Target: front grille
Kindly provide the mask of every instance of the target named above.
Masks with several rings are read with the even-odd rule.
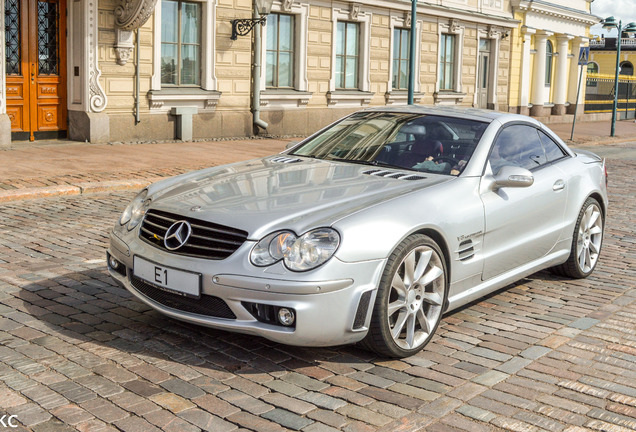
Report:
[[[155,287],[147,283],[141,279],[131,275],[131,284],[140,293],[154,301],[170,308],[205,316],[230,319],[236,319],[235,315],[226,303],[220,298],[213,296],[204,294],[198,299],[182,296],[165,291]]]
[[[237,229],[184,216],[156,210],[148,210],[140,229],[140,238],[158,248],[176,254],[207,259],[220,260],[227,258],[241,246],[247,238],[247,232]],[[186,244],[177,250],[168,250],[164,244],[165,233],[176,221],[188,221],[192,228],[192,233]]]

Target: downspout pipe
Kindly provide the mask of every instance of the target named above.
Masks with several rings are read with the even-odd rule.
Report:
[[[258,133],[258,128],[267,129],[268,123],[260,118],[260,104],[261,82],[261,37],[262,25],[256,24],[254,28],[254,61],[252,71],[252,84],[253,82],[252,105],[251,109],[253,116],[254,133]],[[261,18],[256,5],[254,2],[253,9],[253,18],[256,19]]]
[[[136,34],[136,41],[135,54],[136,58],[135,77],[135,124],[139,124],[141,120],[140,119],[140,31],[137,27]]]

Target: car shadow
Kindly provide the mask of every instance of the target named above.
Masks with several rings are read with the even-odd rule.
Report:
[[[273,374],[301,370],[315,374],[318,379],[329,370],[336,374],[345,367],[353,371],[367,368],[369,362],[384,359],[355,345],[321,348],[297,347],[280,344],[261,337],[218,330],[179,321],[162,315],[138,300],[126,290],[115,284],[106,270],[97,269],[70,273],[48,279],[35,280],[12,294],[16,300],[11,302],[16,311],[26,315],[19,320],[47,335],[30,341],[47,347],[51,342],[51,336],[86,350],[97,356],[110,355],[113,349],[155,365],[170,362],[192,367],[207,376],[217,376],[226,372],[234,374]],[[52,344],[49,349],[56,350]]]
[[[217,376],[226,373],[241,375],[272,374],[299,371],[319,378],[333,374],[369,369],[371,364],[389,360],[354,345],[320,348],[299,347],[280,344],[257,336],[227,332],[187,323],[163,316],[138,300],[126,290],[115,284],[105,269],[95,269],[34,281],[13,294],[17,300],[14,306],[39,323],[30,323],[27,317],[25,323],[45,333],[100,356],[114,349],[155,365],[171,362],[190,367],[208,376]],[[542,271],[446,314],[441,324],[442,333],[447,318],[493,298],[505,291],[533,280],[564,280],[546,271]],[[426,350],[405,361],[417,365],[426,364],[420,356],[426,356]],[[47,344],[46,336],[39,341],[35,338],[34,343]],[[439,330],[433,341],[440,338]]]

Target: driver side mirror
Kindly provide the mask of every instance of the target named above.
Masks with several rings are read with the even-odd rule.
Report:
[[[534,178],[531,172],[524,168],[512,166],[503,166],[494,177],[496,189],[506,187],[514,187],[519,188],[531,186],[534,182]]]

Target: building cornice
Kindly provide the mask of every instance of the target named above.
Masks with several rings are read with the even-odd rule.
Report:
[[[530,12],[555,18],[566,21],[575,22],[591,26],[600,22],[600,18],[590,13],[572,8],[562,6],[544,1],[536,0],[511,0],[511,5],[514,12],[521,12],[525,13]]]
[[[418,17],[427,18],[438,18],[457,19],[467,23],[475,23],[487,25],[493,25],[510,29],[518,27],[520,21],[513,19],[512,14],[508,11],[502,10],[502,15],[491,14],[468,9],[464,9],[431,3],[423,1],[417,1],[417,7]],[[404,0],[400,1],[390,0],[373,0],[361,1],[357,1],[374,12],[373,8],[383,11],[391,10],[396,11],[403,11],[407,13],[411,11],[411,1]]]

